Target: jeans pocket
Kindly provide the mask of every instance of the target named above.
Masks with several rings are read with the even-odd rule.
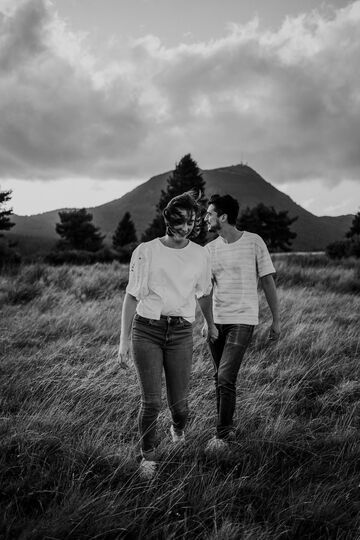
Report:
[[[185,328],[192,328],[193,326],[193,324],[185,319],[184,318],[181,324],[182,327]]]
[[[239,347],[247,348],[251,340],[253,333],[254,329],[254,325],[242,324],[235,324],[237,325],[232,325],[227,334],[226,342],[230,345],[241,346]]]
[[[145,318],[136,313],[134,317],[134,321],[137,323],[148,325],[150,325],[152,321],[150,320],[152,319]]]

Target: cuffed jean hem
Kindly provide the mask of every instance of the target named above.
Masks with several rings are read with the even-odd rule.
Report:
[[[144,458],[145,459],[151,461],[155,461],[157,460],[157,456],[156,451],[155,449],[151,450],[146,450],[148,451],[142,450],[140,452],[140,459]]]
[[[223,426],[216,431],[216,437],[219,439],[226,441],[230,441],[234,440],[235,435],[235,431],[234,430],[233,425],[227,427]]]
[[[234,437],[234,431],[233,424],[229,425],[231,426],[218,426],[216,429],[217,438],[220,439],[226,440]]]

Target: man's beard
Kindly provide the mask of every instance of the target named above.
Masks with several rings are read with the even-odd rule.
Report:
[[[220,223],[217,222],[216,224],[208,226],[208,231],[211,232],[215,233],[219,233],[219,232],[221,228]]]

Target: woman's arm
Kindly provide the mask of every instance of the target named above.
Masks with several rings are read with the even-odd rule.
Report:
[[[124,299],[122,310],[121,327],[119,348],[118,353],[118,358],[120,362],[120,367],[128,367],[128,361],[130,353],[130,346],[131,330],[133,318],[135,314],[136,310],[137,301],[135,297],[128,293],[126,293]]]

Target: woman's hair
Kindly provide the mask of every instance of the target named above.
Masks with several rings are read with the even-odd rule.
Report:
[[[197,193],[196,191],[190,190],[180,195],[173,197],[168,203],[163,211],[163,215],[166,227],[166,231],[171,237],[173,234],[171,228],[184,222],[184,217],[181,213],[184,209],[190,217],[194,212],[195,216],[194,228],[189,236],[190,239],[198,236],[201,228],[201,208],[199,202],[198,202],[201,197],[201,191]]]

